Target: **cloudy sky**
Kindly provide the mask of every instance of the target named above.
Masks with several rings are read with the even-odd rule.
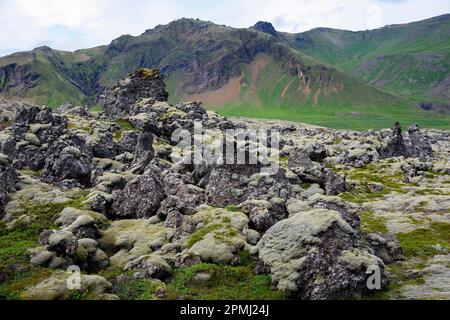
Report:
[[[376,28],[389,24],[411,22],[450,12],[450,0],[274,0],[0,0],[0,56],[19,51],[27,50],[44,45],[63,50],[73,50],[110,43],[112,39],[124,34],[138,35],[148,29],[160,24],[165,24],[175,19],[185,17],[198,18],[236,27],[248,27],[260,20],[272,22],[278,30],[290,32],[301,32],[316,27],[329,27],[353,30],[363,30]]]

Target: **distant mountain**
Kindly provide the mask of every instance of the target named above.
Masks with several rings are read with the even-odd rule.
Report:
[[[378,88],[419,101],[425,100],[449,102],[450,98],[450,13],[441,16],[418,22],[401,25],[392,25],[376,30],[357,32],[321,28],[312,30],[304,33],[286,36],[293,47],[319,60],[335,66],[365,82]]]
[[[435,116],[416,107],[417,102],[442,103],[448,98],[450,78],[449,53],[450,41],[449,15],[402,26],[390,26],[373,31],[353,32],[329,29],[316,29],[300,34],[278,33],[270,23],[260,22],[248,29],[238,29],[192,19],[183,19],[149,30],[137,37],[126,35],[114,40],[109,45],[72,52],[58,51],[45,47],[0,58],[0,95],[19,98],[40,104],[57,106],[65,102],[95,104],[100,93],[139,67],[159,68],[165,76],[171,102],[186,100],[200,100],[209,108],[220,109],[221,113],[308,121],[333,126],[348,119],[352,122],[362,118],[375,122],[391,121],[390,113],[406,119],[413,109],[419,119],[427,119],[426,124],[448,125],[448,119],[434,121]]]

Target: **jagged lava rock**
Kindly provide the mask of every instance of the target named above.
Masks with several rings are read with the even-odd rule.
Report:
[[[160,71],[155,69],[146,69],[142,68],[134,72],[130,76],[119,82],[118,86],[112,89],[106,90],[100,97],[100,102],[103,106],[106,116],[113,118],[127,117],[131,116],[130,111],[131,108],[135,103],[144,98],[149,98],[158,101],[167,101],[168,97],[168,94],[165,88],[164,78]]]
[[[368,291],[366,284],[367,277],[366,270],[373,265],[382,269],[383,284],[386,285],[386,276],[383,262],[377,257],[360,248],[358,238],[354,229],[335,211],[324,209],[313,209],[297,213],[288,219],[280,222],[269,229],[258,244],[260,260],[270,269],[273,281],[279,289],[291,296],[303,299],[321,299],[358,298]]]
[[[8,157],[0,153],[0,217],[4,216],[3,215],[3,211],[4,207],[8,201],[8,193],[12,191],[14,187],[14,184],[17,178],[17,174],[14,168],[12,167]]]
[[[49,150],[46,159],[44,169],[42,170],[41,177],[44,182],[51,183],[56,183],[63,187],[69,188],[78,187],[87,187],[91,184],[92,161],[92,156],[90,150],[86,145],[85,141],[77,136],[68,136],[56,141]]]

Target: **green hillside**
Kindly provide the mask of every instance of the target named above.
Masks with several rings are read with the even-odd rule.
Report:
[[[296,121],[329,127],[362,130],[369,128],[377,129],[391,127],[394,121],[399,121],[403,123],[418,123],[423,127],[450,128],[450,118],[441,116],[421,110],[407,101],[394,97],[389,94],[382,94],[377,90],[360,83],[356,83],[344,76],[340,81],[343,86],[337,89],[332,87],[328,88],[314,84],[308,87],[309,93],[305,93],[305,85],[297,78],[290,77],[284,74],[282,69],[275,61],[271,60],[258,75],[258,79],[254,79],[249,66],[246,70],[243,77],[239,99],[227,103],[217,110],[223,116],[238,116]],[[341,90],[347,86],[348,90]],[[258,88],[255,92],[253,88]]]
[[[67,102],[94,105],[104,88],[113,86],[126,75],[141,67],[158,68],[165,76],[171,102],[186,100],[202,101],[207,107],[228,115],[240,115],[301,121],[333,127],[364,129],[391,126],[393,121],[416,122],[428,127],[450,127],[448,114],[422,110],[415,105],[419,102],[448,103],[450,79],[449,15],[406,25],[392,26],[370,31],[356,32],[328,29],[316,29],[300,34],[279,33],[268,23],[260,22],[251,28],[238,29],[192,19],[182,19],[151,29],[136,37],[125,35],[104,46],[72,52],[62,52],[45,47],[0,58],[0,96],[15,98],[55,107]]]
[[[450,14],[422,21],[403,25],[394,25],[370,31],[354,32],[340,30],[319,28],[300,34],[286,36],[290,44],[305,53],[351,74],[369,84],[392,93],[410,98],[415,101],[421,102],[425,101],[448,102],[450,98]]]

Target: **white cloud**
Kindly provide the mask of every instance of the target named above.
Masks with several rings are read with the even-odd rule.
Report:
[[[0,22],[0,55],[22,50],[27,50],[45,44],[57,49],[72,50],[109,43],[113,39],[123,34],[137,35],[159,24],[164,24],[181,17],[193,17],[238,27],[247,27],[259,20],[271,21],[279,31],[300,32],[316,27],[328,27],[353,30],[360,30],[379,27],[387,24],[402,23],[418,20],[450,12],[450,0],[348,0],[344,1],[334,0],[196,0],[94,0],[0,0],[0,11],[2,15]]]
[[[72,1],[50,0],[17,0],[16,4],[19,12],[30,19],[39,27],[46,27],[54,25],[59,25],[71,28],[82,28],[84,23],[88,22],[91,19],[100,16],[102,7],[105,5],[105,1],[96,1],[82,0]]]

